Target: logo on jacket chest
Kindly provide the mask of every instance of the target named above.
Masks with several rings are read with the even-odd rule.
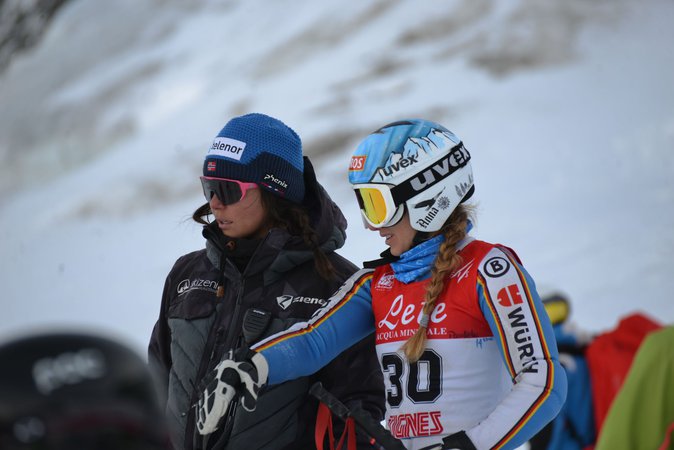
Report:
[[[214,280],[194,279],[196,280],[185,279],[179,283],[177,287],[177,292],[179,296],[193,289],[205,290],[215,292],[217,292],[218,282]]]
[[[317,305],[321,307],[326,305],[327,301],[324,299],[312,297],[297,296],[289,295],[283,295],[276,298],[278,304],[284,311],[292,305],[297,303],[306,304]]]
[[[382,275],[375,286],[375,289],[380,290],[388,290],[392,289],[394,284],[395,279],[393,273],[389,273]]]

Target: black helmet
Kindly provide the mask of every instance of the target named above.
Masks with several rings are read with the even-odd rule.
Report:
[[[17,339],[0,347],[0,449],[163,449],[168,448],[166,431],[154,384],[147,365],[138,354],[120,343],[104,337],[87,334],[63,333],[50,333]]]

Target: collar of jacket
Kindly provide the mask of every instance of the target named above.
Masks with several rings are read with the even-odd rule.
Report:
[[[381,258],[376,260],[365,262],[363,267],[370,268],[375,268],[382,265],[390,264],[394,272],[395,278],[404,283],[408,283],[422,280],[430,276],[431,269],[440,246],[445,240],[444,235],[439,235],[434,237],[421,241],[406,252],[402,253],[399,257],[393,256],[390,252],[390,248],[381,253]],[[465,238],[458,243],[456,247],[458,252],[462,249],[470,242],[475,239],[467,235]],[[470,219],[467,224],[466,233],[468,233],[474,228]]]
[[[226,278],[232,280],[239,280],[242,275],[249,276],[272,269],[277,264],[279,259],[283,259],[282,250],[290,235],[282,229],[273,229],[262,239],[242,239],[230,238],[222,234],[214,222],[204,227],[202,234],[206,239],[206,251],[209,260],[218,271]]]
[[[419,244],[413,247],[409,250],[401,254],[399,260],[390,263],[394,273],[395,278],[404,283],[408,283],[424,279],[430,276],[432,266],[440,246],[445,239],[444,235],[438,235]]]

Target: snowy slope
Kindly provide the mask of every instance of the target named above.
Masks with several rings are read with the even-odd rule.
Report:
[[[143,350],[157,315],[164,278],[177,257],[203,245],[199,228],[188,218],[202,200],[198,178],[204,153],[217,132],[231,116],[255,110],[279,117],[302,135],[306,151],[318,167],[319,177],[350,220],[349,237],[342,254],[358,262],[375,257],[385,246],[362,228],[345,175],[351,149],[366,133],[391,120],[415,116],[438,120],[462,138],[473,155],[479,208],[475,236],[509,245],[517,251],[543,291],[562,290],[573,300],[575,321],[594,332],[612,327],[621,316],[637,308],[664,322],[674,322],[674,303],[666,299],[674,284],[669,268],[674,256],[674,46],[674,3],[664,0],[649,0],[637,6],[625,1],[444,1],[402,1],[356,2],[264,1],[200,2],[127,0],[112,2],[75,1],[59,13],[39,46],[20,57],[0,76],[0,252],[3,313],[0,317],[0,338],[49,326],[84,326],[113,333]]]

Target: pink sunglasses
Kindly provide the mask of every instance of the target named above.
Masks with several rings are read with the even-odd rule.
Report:
[[[223,178],[209,177],[202,176],[200,178],[205,198],[209,203],[214,194],[225,205],[233,204],[242,200],[245,196],[247,190],[258,188],[257,183],[243,182],[236,180]]]

